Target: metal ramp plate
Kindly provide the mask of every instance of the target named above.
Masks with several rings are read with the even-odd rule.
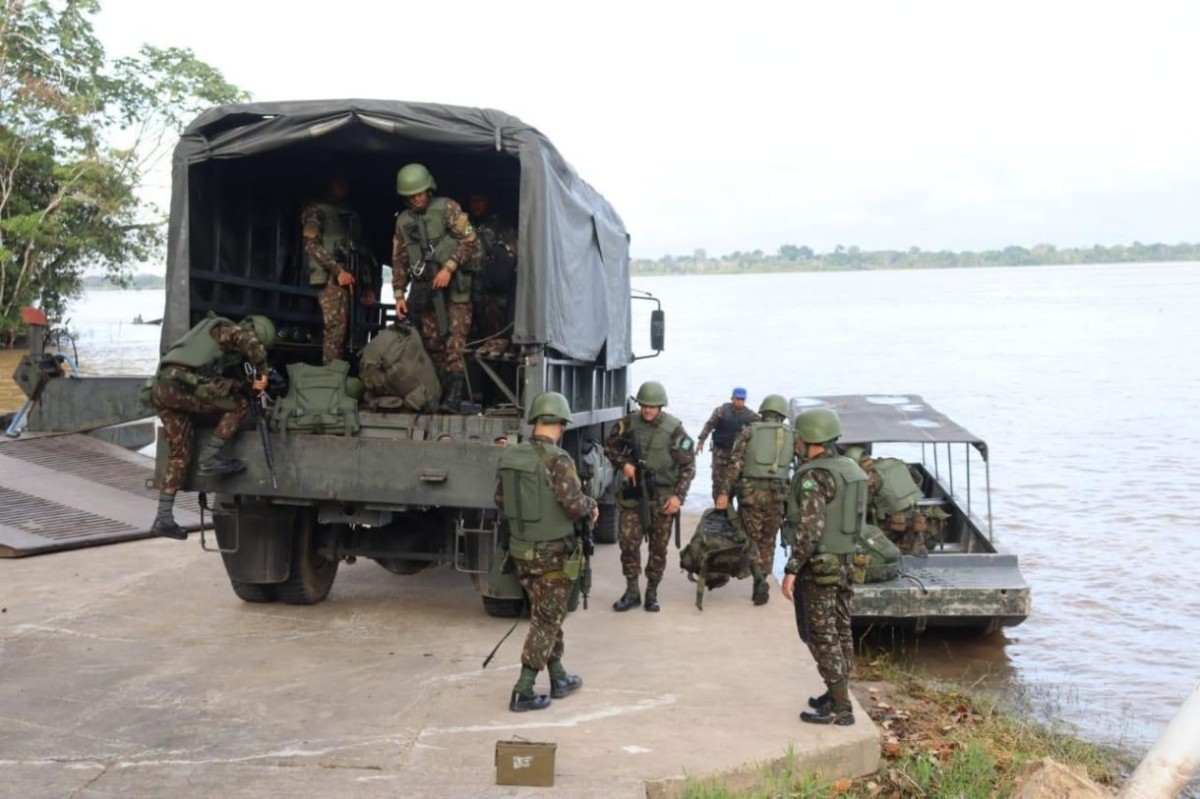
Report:
[[[0,441],[0,557],[17,557],[148,537],[156,509],[157,491],[145,485],[153,475],[153,460],[83,434],[74,435],[30,436],[18,440]],[[180,494],[176,504],[176,519],[187,528],[199,522],[196,494]]]

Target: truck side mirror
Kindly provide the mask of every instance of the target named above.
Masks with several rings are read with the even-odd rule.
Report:
[[[651,312],[650,329],[650,338],[651,348],[656,351],[661,351],[664,349],[665,329],[665,312],[659,308]]]

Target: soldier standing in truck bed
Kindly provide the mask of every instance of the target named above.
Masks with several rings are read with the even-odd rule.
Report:
[[[412,163],[401,168],[397,175],[397,193],[405,199],[406,208],[397,216],[392,251],[393,288],[398,316],[415,315],[419,318],[422,339],[444,385],[442,410],[456,414],[466,393],[466,367],[464,352],[472,318],[470,272],[464,268],[476,254],[477,237],[467,215],[454,200],[433,195],[437,183],[424,165]],[[411,291],[405,296],[411,280]]]
[[[356,281],[361,283],[361,301],[364,306],[373,306],[376,299],[372,285],[373,259],[368,248],[361,242],[362,232],[359,216],[344,203],[348,190],[346,181],[340,175],[332,181],[329,201],[308,204],[302,211],[302,238],[310,285],[321,288],[318,297],[323,323],[322,362],[327,365],[342,356],[345,348]]]
[[[730,402],[724,403],[716,408],[700,432],[697,441],[696,453],[701,454],[708,436],[712,434],[712,495],[715,502],[722,482],[734,441],[743,428],[749,424],[760,420],[760,416],[751,409],[746,408],[747,393],[746,388],[738,387],[733,389]]]

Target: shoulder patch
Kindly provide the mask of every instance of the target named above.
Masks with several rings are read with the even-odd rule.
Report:
[[[692,438],[685,434],[680,439],[677,446],[681,450],[685,452],[692,452],[694,449],[694,442]]]
[[[800,487],[802,491],[810,491],[814,490],[818,487],[816,482],[810,478],[807,477],[803,479]]]

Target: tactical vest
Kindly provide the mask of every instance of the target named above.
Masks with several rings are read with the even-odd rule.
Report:
[[[555,445],[525,442],[505,449],[499,461],[499,471],[506,513],[514,540],[532,543],[562,539],[573,534],[573,521],[559,503],[552,489],[548,464],[555,455],[567,455],[565,451]]]
[[[820,469],[827,471],[835,478],[836,491],[833,500],[826,503],[825,531],[816,551],[839,555],[853,553],[865,522],[868,477],[857,463],[845,456],[831,456],[817,458],[806,462],[797,469],[793,478],[788,504],[788,518],[799,520],[800,516],[798,497],[801,482],[809,471]]]
[[[347,209],[324,203],[316,204],[322,216],[322,226],[321,245],[329,254],[345,266],[344,260],[352,242],[344,217],[351,213]],[[310,275],[310,285],[325,285],[330,277],[326,270],[306,253]]]
[[[873,462],[873,468],[881,477],[881,486],[872,501],[877,518],[884,518],[892,513],[910,510],[923,495],[921,489],[914,481],[906,463],[898,458],[882,458]]]
[[[752,435],[747,444],[745,461],[742,471],[742,476],[748,478],[786,481],[788,477],[788,469],[793,456],[793,433],[789,427],[779,422],[758,422],[751,425]]]
[[[227,353],[221,350],[210,332],[220,324],[235,325],[231,320],[221,317],[208,317],[195,326],[171,346],[161,359],[161,364],[174,364],[188,367],[203,377],[212,378],[220,376],[227,368],[240,362],[243,356],[239,352]]]
[[[682,422],[665,412],[661,412],[655,424],[647,424],[638,413],[630,417],[630,434],[636,437],[642,457],[655,476],[656,486],[656,497],[665,497],[672,494],[679,476],[679,466],[671,457],[673,434]]]
[[[718,420],[712,435],[712,441],[713,447],[727,449],[732,447],[737,436],[752,420],[752,411],[745,407],[739,412],[734,409],[732,403],[724,403],[718,413]]]
[[[418,214],[407,208],[399,217],[398,224],[404,235],[409,263],[409,273],[414,282],[431,282],[441,265],[452,257],[458,246],[458,240],[450,235],[446,219],[447,199],[440,197],[434,197],[425,212]],[[423,252],[422,243],[432,247],[434,263],[428,263],[419,278],[415,276],[421,269],[422,262],[426,260],[427,251]],[[422,236],[422,222],[424,229]]]

